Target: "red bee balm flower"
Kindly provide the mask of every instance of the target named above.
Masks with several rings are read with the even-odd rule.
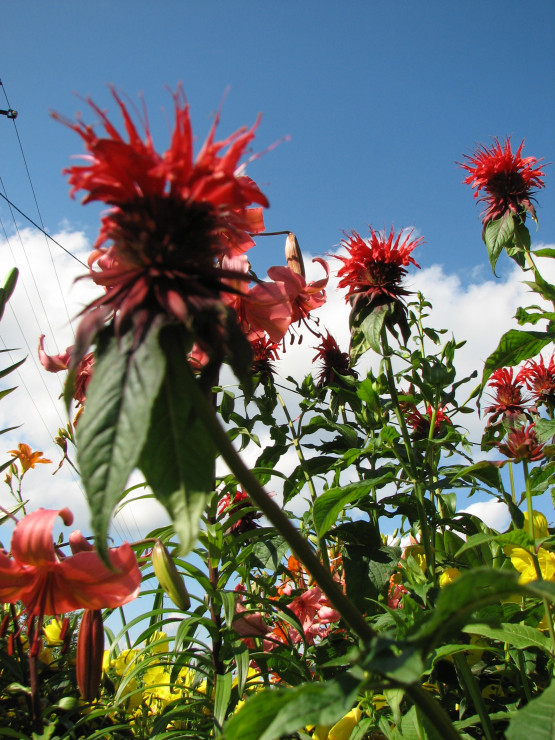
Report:
[[[128,543],[110,550],[111,569],[103,563],[95,552],[87,549],[80,532],[73,533],[70,538],[73,555],[66,557],[54,544],[52,537],[52,528],[58,515],[66,525],[70,525],[74,518],[68,507],[60,510],[40,509],[26,516],[17,523],[14,529],[11,544],[11,557],[4,551],[0,551],[0,601],[10,603],[23,602],[28,617],[60,614],[79,609],[96,609],[118,607],[136,598],[139,592],[141,577],[133,551]]]
[[[502,145],[496,137],[491,149],[480,145],[472,156],[465,155],[466,163],[460,163],[461,167],[470,173],[463,182],[471,185],[476,191],[473,197],[478,198],[481,192],[486,192],[478,199],[487,205],[482,220],[484,227],[489,221],[501,218],[508,210],[524,219],[526,210],[535,218],[535,210],[531,202],[534,188],[544,188],[543,179],[544,173],[539,166],[533,167],[540,161],[533,157],[522,158],[521,154],[524,144],[524,139],[514,155],[511,149],[510,136]]]
[[[552,406],[555,402],[555,363],[553,354],[546,367],[543,357],[540,356],[539,361],[529,360],[519,373],[519,377],[523,379],[528,389],[531,393],[537,405],[543,404]]]
[[[493,372],[489,381],[488,385],[495,389],[495,394],[491,397],[494,403],[486,409],[484,413],[492,415],[488,423],[490,425],[494,423],[500,416],[503,419],[515,419],[521,414],[525,413],[528,399],[522,397],[522,389],[520,384],[522,380],[522,370],[513,379],[513,367],[510,368],[501,368]]]
[[[173,96],[176,122],[169,148],[162,156],[154,150],[147,121],[144,125],[144,141],[139,134],[124,104],[116,92],[112,91],[123,117],[128,140],[124,140],[103,112],[89,99],[88,104],[100,118],[107,136],[102,138],[79,118],[76,123],[63,121],[82,137],[88,152],[85,165],[67,168],[73,195],[78,189],[87,191],[84,202],[101,201],[114,207],[102,217],[101,230],[89,263],[93,281],[105,288],[105,294],[86,307],[78,338],[79,346],[87,345],[106,318],[113,314],[116,333],[121,334],[132,325],[139,335],[158,314],[184,322],[189,330],[197,327],[202,313],[222,314],[221,292],[230,289],[223,284],[225,279],[246,279],[246,275],[233,273],[220,267],[223,257],[242,253],[254,244],[249,234],[264,230],[260,208],[248,208],[254,203],[267,207],[268,201],[253,181],[242,173],[238,163],[253,138],[258,122],[250,129],[243,128],[223,141],[213,141],[219,116],[215,119],[207,138],[195,160],[189,110],[181,88]],[[209,345],[213,335],[204,338]]]
[[[337,256],[343,263],[337,274],[341,279],[337,287],[348,289],[346,300],[361,295],[367,296],[371,300],[378,298],[387,298],[396,299],[409,293],[400,284],[407,272],[406,267],[411,263],[419,267],[410,253],[423,241],[423,237],[411,240],[411,232],[399,234],[396,238],[392,227],[389,236],[376,232],[370,226],[371,238],[365,241],[355,230],[341,243],[349,252],[349,257]]]
[[[520,428],[514,428],[509,431],[506,442],[498,445],[500,451],[514,462],[519,462],[524,460],[531,461],[536,461],[541,460],[544,456],[543,449],[543,445],[538,442],[533,424],[524,425]]]
[[[351,368],[349,355],[345,352],[342,352],[333,336],[328,331],[326,337],[322,337],[321,343],[317,348],[317,354],[313,357],[313,362],[320,359],[322,363],[316,384],[320,387],[328,385],[332,383],[336,380],[337,374],[345,376],[349,375],[357,378],[357,372]]]
[[[428,404],[424,415],[414,406],[409,406],[406,410],[406,419],[408,424],[412,429],[412,436],[416,439],[425,439],[429,437],[430,427],[433,416],[433,410],[430,404]],[[445,407],[439,407],[436,411],[433,433],[432,437],[437,437],[445,428],[445,424],[451,424],[451,420],[445,412]]]

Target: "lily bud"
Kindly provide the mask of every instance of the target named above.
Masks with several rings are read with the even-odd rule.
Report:
[[[184,611],[190,608],[190,598],[183,579],[176,567],[175,563],[162,542],[157,540],[152,551],[152,563],[154,572],[161,586],[164,591],[178,608]]]
[[[104,630],[101,610],[85,610],[80,625],[77,643],[76,656],[76,677],[79,690],[84,701],[91,702],[98,696],[102,674],[102,667],[104,651]]]
[[[305,273],[304,263],[301,250],[296,237],[291,231],[286,238],[285,251],[285,255],[288,267],[295,273],[301,275],[304,279]]]

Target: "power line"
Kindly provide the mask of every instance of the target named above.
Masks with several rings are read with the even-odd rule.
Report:
[[[71,257],[88,270],[88,265],[81,260],[62,245],[53,237],[14,204],[7,198],[7,196],[0,192],[0,197],[6,201],[10,207],[14,209],[35,227],[45,235],[45,237],[51,241],[59,247]]]

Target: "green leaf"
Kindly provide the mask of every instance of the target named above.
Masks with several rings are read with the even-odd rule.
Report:
[[[511,242],[514,232],[515,225],[513,217],[510,211],[506,211],[506,213],[499,219],[489,222],[485,227],[483,235],[493,273],[495,274],[496,263],[504,247]]]
[[[5,280],[3,285],[0,289],[0,321],[3,316],[6,304],[10,298],[15,288],[19,273],[18,268],[12,268]]]
[[[537,740],[553,740],[555,736],[555,681],[538,697],[533,699],[516,713],[510,722],[505,734],[506,740],[521,740],[528,737]]]
[[[511,329],[502,337],[498,346],[486,361],[482,378],[482,389],[492,373],[499,368],[517,365],[521,362],[536,356],[544,347],[553,342],[555,336],[549,333],[534,331],[523,331]]]
[[[528,594],[542,598],[555,599],[555,584],[545,581],[536,581],[526,584],[518,584],[518,574],[506,570],[483,568],[473,568],[440,591],[434,609],[426,623],[422,625],[414,637],[418,640],[423,638],[429,647],[440,643],[450,632],[462,628],[468,621],[471,613],[483,607],[518,593]]]
[[[555,258],[555,249],[551,248],[541,248],[533,251],[534,256],[543,257]]]
[[[368,656],[364,659],[363,666],[366,671],[378,673],[391,679],[397,683],[407,685],[412,684],[419,680],[424,668],[423,660],[419,650],[413,645],[403,645],[391,639],[379,636],[371,643]]]
[[[93,530],[97,539],[97,547],[100,555],[106,557],[106,536],[113,509],[122,498],[129,476],[136,465],[147,434],[151,408],[164,374],[164,359],[157,342],[158,327],[152,326],[141,344],[135,349],[133,331],[117,339],[107,329],[99,335],[95,363],[95,371],[87,391],[87,402],[77,430],[77,459],[91,510]]]
[[[347,594],[360,609],[366,613],[375,611],[375,605],[370,604],[370,600],[377,601],[388,585],[391,575],[399,569],[400,549],[385,546],[372,548],[368,545],[362,545],[352,544],[345,547],[343,558]]]
[[[223,724],[229,704],[231,696],[233,677],[232,673],[228,671],[228,673],[216,675],[216,683],[214,705],[214,719],[220,726]]]
[[[501,476],[499,469],[495,464],[487,460],[483,460],[467,467],[461,467],[451,479],[452,482],[461,478],[470,477],[475,478],[498,490],[503,488]]]
[[[549,636],[543,634],[539,629],[523,624],[503,623],[498,627],[492,627],[486,624],[476,624],[466,625],[462,631],[469,634],[474,634],[500,641],[511,645],[519,649],[525,649],[531,647],[536,647],[551,653],[553,645]]]
[[[166,372],[152,409],[147,438],[140,457],[139,466],[158,501],[164,505],[171,517],[182,547],[182,553],[188,552],[196,541],[200,518],[214,487],[215,451],[210,437],[203,422],[192,409],[191,399],[194,394],[203,392],[197,383],[187,362],[187,344],[184,327],[170,326],[160,330],[159,343],[166,360]]]
[[[356,700],[360,682],[348,674],[344,674],[327,682],[316,682],[303,684],[292,689],[280,689],[260,691],[248,699],[239,712],[230,718],[224,727],[224,740],[277,740],[281,737],[292,733],[308,725],[332,725],[349,712]]]
[[[252,565],[264,570],[270,567],[275,571],[289,548],[287,541],[278,536],[270,539],[258,541],[252,546]]]
[[[542,443],[546,442],[550,439],[555,435],[555,421],[543,418],[539,418],[535,423],[534,428],[538,442]]]
[[[356,502],[369,494],[371,490],[378,486],[384,485],[394,479],[393,471],[389,470],[385,473],[376,471],[364,481],[360,481],[340,488],[332,488],[322,494],[316,499],[313,509],[313,519],[318,537],[322,537],[334,524],[339,514],[346,505]]]
[[[3,377],[12,372],[20,366],[26,361],[26,357],[23,359],[0,371],[0,378]]]

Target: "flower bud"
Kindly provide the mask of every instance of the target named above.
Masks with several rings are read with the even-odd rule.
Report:
[[[288,267],[294,272],[300,275],[304,278],[305,276],[305,272],[304,263],[301,250],[296,237],[291,231],[286,238],[285,251],[285,255]]]
[[[104,651],[104,630],[101,610],[85,610],[80,625],[77,643],[76,656],[76,677],[79,690],[84,701],[91,702],[98,696],[102,674],[102,667]]]
[[[178,608],[184,611],[190,608],[190,599],[183,579],[178,571],[172,558],[161,541],[157,540],[152,551],[152,563],[154,572],[162,588]]]

